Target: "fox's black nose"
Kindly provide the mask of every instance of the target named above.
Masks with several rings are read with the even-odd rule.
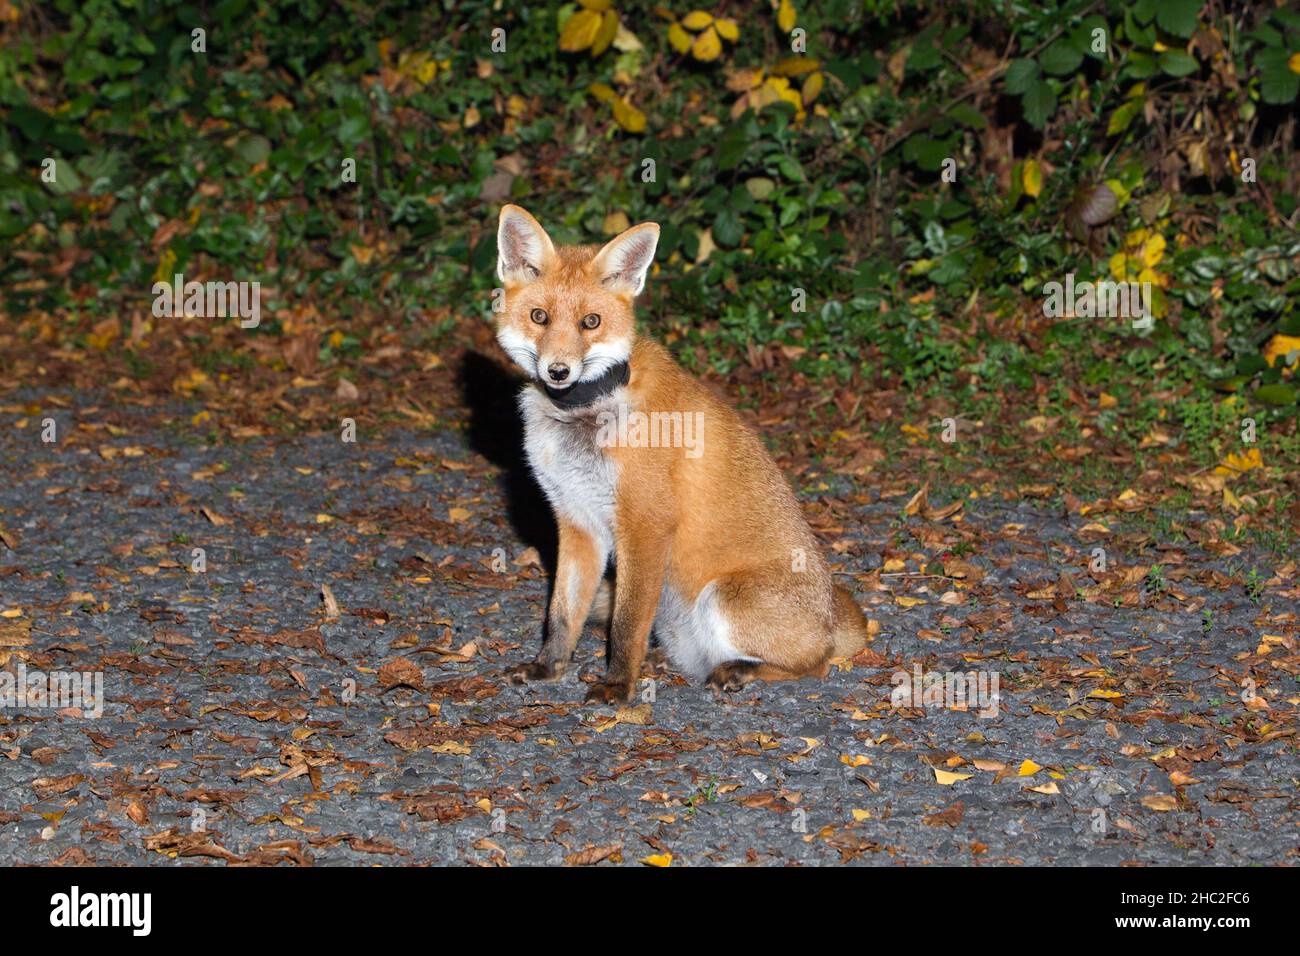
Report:
[[[558,382],[565,381],[569,375],[569,366],[557,363],[549,365],[548,370],[549,375],[552,380]]]

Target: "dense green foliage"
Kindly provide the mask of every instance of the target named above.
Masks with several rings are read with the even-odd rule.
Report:
[[[717,368],[790,366],[822,381],[871,380],[987,405],[989,389],[1103,385],[1136,409],[1158,380],[1180,388],[1188,431],[1218,414],[1211,387],[1236,392],[1280,421],[1296,413],[1288,336],[1300,335],[1297,217],[1300,12],[1279,5],[1178,0],[915,3],[904,0],[828,0],[819,4],[736,0],[713,7],[606,2],[517,4],[470,0],[406,3],[119,0],[0,4],[4,46],[0,61],[0,229],[5,310],[17,318],[51,314],[76,345],[132,350],[95,324],[113,312],[146,309],[152,282],[173,273],[260,281],[277,292],[277,307],[256,334],[280,335],[280,315],[312,305],[324,333],[322,361],[355,347],[354,322],[423,323],[431,343],[489,315],[496,211],[507,198],[529,207],[560,241],[600,242],[623,223],[655,218],[665,227],[647,307],[657,333],[683,343],[685,358]],[[1156,285],[1157,321],[1148,333],[1121,319],[1043,316],[1044,286],[1071,274],[1087,279],[1142,277]],[[41,180],[45,159],[55,159],[56,181]]]

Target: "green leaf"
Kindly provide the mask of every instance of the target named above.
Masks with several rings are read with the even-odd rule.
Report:
[[[1295,387],[1285,384],[1277,383],[1262,386],[1255,391],[1254,396],[1256,400],[1268,405],[1279,406],[1288,405],[1296,402],[1297,394]]]
[[[744,229],[740,219],[734,209],[728,207],[721,210],[715,219],[712,229],[712,235],[716,243],[720,246],[728,248],[733,248],[739,245],[743,239]]]
[[[947,116],[964,126],[981,130],[987,127],[988,121],[984,114],[968,103],[961,103],[948,110]]]
[[[1004,85],[1007,93],[1014,95],[1021,95],[1027,92],[1039,76],[1039,65],[1035,59],[1016,59],[1009,65],[1004,78]]]
[[[1288,62],[1289,57],[1286,48],[1269,48],[1260,52],[1256,60],[1260,73],[1260,95],[1264,102],[1271,104],[1286,104],[1291,102],[1300,90],[1300,75],[1290,70]]]
[[[258,135],[252,135],[242,139],[235,145],[235,151],[239,157],[251,166],[263,162],[269,157],[271,150],[271,144],[265,137]]]
[[[1042,129],[1055,112],[1057,107],[1057,97],[1055,92],[1046,81],[1039,80],[1027,91],[1023,99],[1025,120],[1036,129]]]
[[[1134,117],[1142,111],[1143,101],[1141,97],[1127,100],[1113,112],[1108,122],[1107,131],[1108,136],[1115,135],[1124,131],[1131,123]]]
[[[1083,53],[1076,47],[1065,39],[1058,39],[1045,50],[1041,58],[1041,64],[1043,71],[1051,75],[1063,75],[1071,73],[1078,69],[1083,59]]]
[[[1202,6],[1202,0],[1160,0],[1156,7],[1156,23],[1162,29],[1178,37],[1189,37],[1195,32],[1198,15]]]
[[[1160,61],[1161,69],[1170,76],[1179,77],[1190,75],[1199,69],[1199,65],[1195,58],[1181,50],[1171,49],[1161,54]]]

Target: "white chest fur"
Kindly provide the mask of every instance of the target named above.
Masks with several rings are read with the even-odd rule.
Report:
[[[590,533],[608,556],[613,550],[615,527],[615,497],[618,477],[617,467],[597,442],[599,427],[595,408],[574,412],[560,410],[535,388],[529,387],[521,394],[520,405],[525,427],[525,450],[534,475],[558,516]]]

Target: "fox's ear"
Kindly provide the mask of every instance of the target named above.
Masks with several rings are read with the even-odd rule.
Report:
[[[531,282],[541,276],[557,257],[550,238],[533,216],[519,206],[506,204],[500,212],[498,234],[498,276],[502,282],[510,285]]]
[[[612,291],[634,296],[641,292],[656,249],[660,231],[658,223],[646,222],[629,228],[606,244],[594,258],[593,265],[602,284]]]

